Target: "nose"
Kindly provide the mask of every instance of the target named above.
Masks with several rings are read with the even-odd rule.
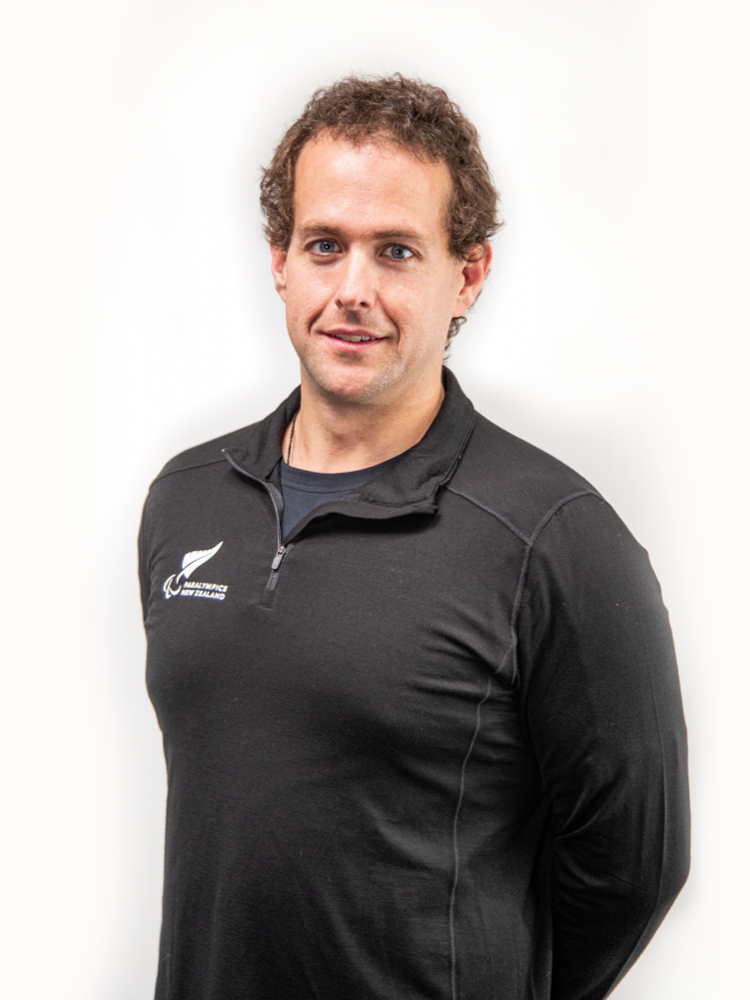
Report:
[[[345,311],[354,312],[371,309],[374,304],[376,296],[376,277],[374,264],[370,261],[367,253],[352,249],[345,258],[339,271],[340,280],[336,295],[336,305]]]

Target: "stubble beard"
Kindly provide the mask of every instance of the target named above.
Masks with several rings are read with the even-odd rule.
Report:
[[[389,357],[381,360],[377,365],[369,365],[366,359],[353,359],[330,363],[320,357],[300,355],[301,366],[309,382],[330,404],[339,405],[372,406],[383,400],[384,396],[403,379],[404,366],[392,352]],[[362,378],[362,369],[366,369],[366,374]],[[347,374],[346,368],[351,369],[351,375]],[[373,350],[382,350],[378,346]]]

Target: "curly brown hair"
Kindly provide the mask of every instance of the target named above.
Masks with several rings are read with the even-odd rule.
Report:
[[[349,76],[315,92],[299,118],[289,127],[275,150],[270,166],[262,171],[260,204],[265,219],[264,233],[272,246],[285,250],[289,248],[294,226],[294,189],[296,164],[304,144],[323,132],[357,144],[377,137],[393,142],[419,156],[435,162],[444,161],[449,169],[452,181],[452,193],[447,210],[446,227],[449,250],[456,257],[470,259],[477,244],[484,244],[504,225],[498,215],[499,197],[480,147],[477,130],[442,88],[397,74],[389,77]],[[457,333],[465,317],[451,319],[447,338],[448,344]]]

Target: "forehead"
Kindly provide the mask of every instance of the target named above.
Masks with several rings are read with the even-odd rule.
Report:
[[[295,178],[295,229],[309,226],[311,222],[327,223],[338,228],[344,223],[375,226],[378,230],[405,227],[422,231],[429,237],[445,230],[445,212],[451,188],[450,172],[444,161],[424,160],[388,140],[371,140],[357,144],[324,134],[306,143],[297,162]]]

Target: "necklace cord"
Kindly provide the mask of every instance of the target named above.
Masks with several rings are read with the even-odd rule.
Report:
[[[295,412],[292,422],[291,430],[286,459],[287,465],[291,465],[291,458],[293,441],[297,417],[299,413],[299,410]]]

